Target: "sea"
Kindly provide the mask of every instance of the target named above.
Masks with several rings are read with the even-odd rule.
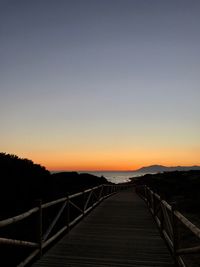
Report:
[[[146,173],[139,172],[133,171],[80,171],[77,173],[88,173],[99,177],[103,176],[104,177],[109,181],[116,184],[130,181],[130,177],[131,178],[142,176],[146,174]]]
[[[98,177],[104,177],[110,182],[117,184],[127,182],[129,182],[131,178],[142,176],[151,172],[146,173],[148,172],[126,171],[75,171],[78,173],[86,173],[94,175]],[[60,171],[51,171],[52,175],[53,173],[64,172],[70,172],[68,171],[62,170]]]

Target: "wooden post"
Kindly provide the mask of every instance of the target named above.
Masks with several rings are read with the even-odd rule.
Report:
[[[101,193],[100,198],[104,197],[104,185],[102,183]]]
[[[106,194],[106,190],[107,186],[105,185],[104,185],[102,193],[103,199],[104,199]]]
[[[94,199],[94,194],[95,190],[92,188],[91,194],[92,206],[93,208],[95,204]]]
[[[85,213],[85,191],[83,191],[83,199],[82,197],[83,203],[83,207],[82,205],[83,209],[82,207],[83,212],[82,213],[84,217]]]
[[[105,194],[105,198],[109,193],[109,186],[106,186]]]
[[[152,196],[153,204],[153,208],[152,206],[154,216],[155,216],[156,210],[156,202],[155,195],[153,192]]]
[[[41,199],[39,200],[36,201],[36,202],[39,209],[38,211],[37,222],[37,240],[39,247],[39,257],[43,256],[42,255],[42,203]]]
[[[67,225],[67,232],[69,232],[69,228],[70,218],[70,208],[69,197],[69,193],[67,193],[67,209],[66,207],[67,211],[66,209],[67,216],[66,220],[67,218],[67,223],[66,221]]]
[[[147,188],[145,184],[144,189],[144,195],[146,199],[146,200],[148,204],[147,193]]]
[[[152,212],[153,214],[153,195],[151,190],[150,192],[150,209]]]
[[[176,217],[174,213],[175,209],[175,204],[172,204],[171,206],[172,210],[171,208],[172,221],[173,237],[173,255],[175,263],[176,266],[178,263],[176,251],[178,250],[178,232],[177,221]]]
[[[162,199],[160,196],[160,203],[159,201],[161,215],[160,220],[160,225],[161,233],[163,236],[164,222],[164,217],[162,205]]]

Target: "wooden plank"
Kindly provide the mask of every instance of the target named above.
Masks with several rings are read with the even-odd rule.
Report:
[[[82,267],[107,267],[111,266],[122,267],[154,267],[173,267],[173,261],[167,248],[164,242],[160,236],[157,228],[150,213],[147,211],[145,203],[133,192],[133,188],[114,195],[103,202],[78,224],[37,262],[32,267],[64,267],[73,267],[77,266]]]

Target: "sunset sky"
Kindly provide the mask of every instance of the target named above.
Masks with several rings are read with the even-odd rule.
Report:
[[[145,165],[160,164],[169,166],[182,165],[200,165],[200,0],[194,0],[28,0],[0,0],[0,151],[10,153],[33,160],[51,170],[133,170]]]

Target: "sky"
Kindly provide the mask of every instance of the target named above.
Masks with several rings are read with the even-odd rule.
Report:
[[[160,164],[169,166],[184,165],[200,165],[200,32],[200,0],[51,0],[0,0],[0,151],[18,155],[19,157],[28,158],[50,170],[133,170],[145,165]]]

